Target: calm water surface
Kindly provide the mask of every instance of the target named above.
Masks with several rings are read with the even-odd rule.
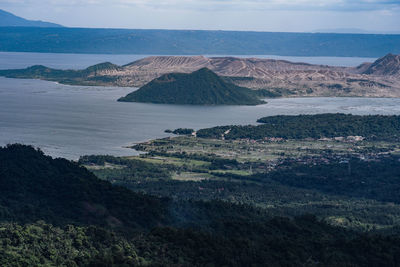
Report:
[[[90,154],[135,155],[135,151],[124,147],[143,141],[168,136],[162,131],[179,127],[200,128],[229,124],[244,124],[255,123],[256,119],[265,116],[283,114],[311,114],[329,112],[339,112],[357,114],[400,114],[400,99],[380,98],[371,99],[365,98],[304,98],[268,100],[268,104],[256,106],[187,106],[132,103],[120,103],[115,100],[136,89],[129,88],[69,86],[43,81],[0,78],[0,145],[17,142],[37,146],[52,156],[76,159],[81,155]],[[103,61],[110,61],[120,64],[130,63],[132,58],[106,55],[63,55],[42,54],[18,53],[0,53],[0,68],[21,67],[37,63],[57,67],[83,67]],[[331,64],[329,61],[321,64]]]
[[[82,69],[92,65],[104,62],[110,62],[119,65],[124,65],[148,56],[149,55],[121,55],[87,54],[64,54],[42,53],[32,53],[10,52],[0,52],[0,69],[6,69],[23,68],[34,65],[43,65],[54,68],[65,69]],[[287,56],[265,55],[249,55],[243,56],[239,55],[235,55],[235,57],[245,57],[268,58],[286,60],[294,62],[304,62],[312,64],[317,64],[339,66],[357,66],[365,62],[372,62],[376,60],[376,58],[344,57],[295,57]],[[223,55],[204,55],[207,56],[225,56]]]

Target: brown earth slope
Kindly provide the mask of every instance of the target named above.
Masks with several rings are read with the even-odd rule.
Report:
[[[373,63],[369,65],[367,69],[363,72],[364,74],[377,75],[400,76],[400,55],[387,54],[386,56],[379,59]]]
[[[357,67],[337,67],[322,65],[316,65],[304,63],[296,63],[280,60],[253,58],[215,57],[208,58],[203,56],[155,56],[142,59],[120,67],[110,64],[102,64],[80,71],[64,71],[47,69],[42,66],[38,66],[22,70],[0,71],[0,75],[15,78],[32,78],[50,80],[68,84],[101,85],[140,87],[165,74],[172,73],[190,73],[206,67],[228,81],[242,87],[247,87],[253,89],[265,89],[269,91],[265,96],[354,96],[377,97],[400,97],[400,56],[389,54],[372,63],[364,63]]]
[[[255,89],[265,89],[286,96],[359,96],[382,97],[400,97],[400,57],[389,54],[373,63],[366,63],[356,68],[342,67],[335,67],[323,65],[315,65],[304,63],[296,63],[280,60],[251,58],[218,57],[210,58],[199,56],[186,57],[180,56],[158,56],[145,58],[126,65],[119,69],[104,71],[96,74],[101,75],[118,77],[117,83],[121,86],[140,86],[164,74],[175,72],[189,73],[204,67],[208,68],[221,76],[225,76],[230,81],[237,85]]]

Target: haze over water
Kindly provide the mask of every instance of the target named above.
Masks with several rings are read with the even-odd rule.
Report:
[[[0,78],[0,145],[17,142],[37,146],[52,156],[76,159],[81,155],[90,154],[135,155],[136,151],[123,147],[141,141],[168,136],[163,130],[184,127],[197,129],[219,125],[255,123],[259,117],[282,114],[307,114],[333,112],[339,112],[357,114],[400,114],[400,99],[378,98],[311,98],[269,99],[268,104],[257,106],[187,106],[132,103],[120,103],[115,100],[135,89],[131,88],[68,86],[46,81],[12,79]],[[0,53],[0,69],[19,68],[39,64],[60,68],[84,68],[90,65],[106,61],[118,64],[125,64],[145,56],[131,55],[78,55],[22,53]],[[291,59],[291,60],[322,64],[355,66],[364,61],[373,61],[357,58],[302,58],[302,60]]]
[[[89,54],[71,54],[49,53],[32,53],[10,52],[0,52],[0,69],[8,69],[23,68],[35,65],[44,65],[48,67],[63,69],[81,69],[103,62],[110,62],[119,65],[124,65],[151,55],[121,55]],[[238,55],[234,55],[234,57],[246,57],[267,58],[285,60],[296,62],[303,62],[313,64],[340,66],[356,66],[366,62],[373,62],[377,58],[346,57],[305,57],[287,56],[265,55],[248,55],[244,56]],[[228,56],[233,56],[231,55],[203,55],[207,57]]]

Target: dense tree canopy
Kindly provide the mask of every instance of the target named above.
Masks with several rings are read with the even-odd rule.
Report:
[[[320,114],[316,115],[305,115],[289,116],[283,115],[260,118],[257,122],[262,123],[261,125],[233,126],[220,126],[197,131],[197,136],[207,138],[221,138],[222,136],[226,139],[237,139],[241,138],[262,139],[269,137],[279,137],[287,139],[296,139],[315,138],[313,139],[354,136],[362,136],[369,139],[378,140],[398,140],[400,137],[400,116],[390,116],[376,115],[364,116],[340,114]]]
[[[77,164],[63,159],[52,159],[34,148],[20,145],[11,145],[0,149],[0,266],[128,266],[141,265],[164,266],[169,265],[192,266],[241,266],[245,265],[264,266],[297,266],[302,265],[319,266],[398,266],[400,262],[400,238],[396,235],[369,234],[356,232],[329,225],[312,215],[305,215],[293,218],[272,216],[266,210],[245,204],[240,205],[219,201],[172,200],[136,193],[100,180]],[[111,161],[115,164],[126,164],[123,160],[106,156],[81,158],[81,163],[89,164],[92,160],[105,165]],[[266,178],[284,183],[290,183],[273,176],[269,177],[249,177],[262,182]],[[314,183],[322,191],[334,185]],[[377,173],[382,167],[370,165]],[[385,174],[378,184],[391,176]],[[138,166],[138,170],[152,165]]]
[[[255,105],[264,103],[253,90],[237,86],[227,82],[207,68],[203,68],[190,74],[178,73],[166,74],[150,82],[139,89],[119,99],[119,101],[156,103],[173,104],[208,105]]]

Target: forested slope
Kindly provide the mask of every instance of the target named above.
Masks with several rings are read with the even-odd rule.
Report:
[[[400,239],[396,236],[387,236],[359,233],[331,226],[309,215],[293,218],[271,217],[264,210],[246,205],[235,205],[227,202],[215,201],[202,202],[194,201],[174,201],[135,193],[100,180],[75,163],[60,159],[53,159],[30,147],[17,145],[0,148],[0,201],[1,205],[0,242],[0,265],[5,266],[44,266],[48,265],[67,266],[122,266],[147,265],[158,266],[173,265],[188,266],[221,265],[238,266],[248,265],[259,266],[296,266],[300,265],[325,266],[397,266],[400,262]]]

